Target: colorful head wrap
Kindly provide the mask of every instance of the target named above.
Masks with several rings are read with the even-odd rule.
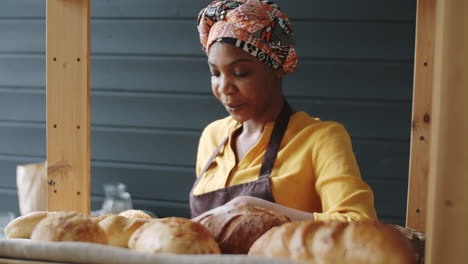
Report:
[[[281,70],[286,74],[291,72],[296,68],[297,62],[297,57],[294,45],[292,30],[288,17],[280,10],[278,5],[270,1],[262,0],[215,0],[207,7],[200,12],[198,19],[198,30],[200,34],[200,40],[203,48],[207,53],[212,43],[216,41],[227,42],[249,53],[275,70]]]

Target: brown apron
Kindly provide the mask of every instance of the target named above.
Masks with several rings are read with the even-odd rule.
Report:
[[[209,210],[222,205],[239,196],[251,196],[263,199],[271,202],[275,202],[272,194],[269,177],[271,173],[277,156],[278,150],[293,111],[289,104],[285,100],[283,107],[276,121],[275,126],[271,135],[259,174],[258,180],[251,182],[226,187],[221,189],[198,195],[193,195],[193,191],[221,149],[225,144],[228,141],[229,135],[225,138],[217,148],[208,161],[197,180],[196,180],[190,193],[190,205],[192,217],[195,217]]]

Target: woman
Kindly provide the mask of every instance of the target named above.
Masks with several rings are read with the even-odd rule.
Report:
[[[273,2],[258,0],[217,0],[201,11],[198,22],[201,44],[208,57],[208,63],[211,73],[212,92],[225,107],[229,114],[226,118],[215,121],[205,128],[200,139],[196,167],[198,177],[190,194],[191,216],[196,217],[210,210],[221,210],[229,206],[247,204],[263,207],[285,214],[293,220],[303,220],[307,219],[347,221],[376,218],[371,188],[362,181],[352,149],[350,138],[344,127],[335,122],[324,122],[303,112],[295,112],[289,105],[282,94],[282,77],[295,69],[297,60],[291,26],[288,18]]]

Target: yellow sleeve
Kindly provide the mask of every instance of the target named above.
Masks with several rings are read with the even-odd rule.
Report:
[[[318,221],[338,220],[339,221],[350,221],[368,219],[377,219],[374,207],[372,190],[362,179],[359,170],[352,148],[351,140],[346,130],[342,125],[336,123],[324,130],[314,147],[313,156],[317,178],[315,188],[320,197],[322,206],[322,213],[314,213],[314,217]]]

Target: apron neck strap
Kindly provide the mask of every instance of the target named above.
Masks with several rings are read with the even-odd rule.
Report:
[[[262,165],[260,170],[259,179],[264,178],[268,178],[272,171],[278,152],[282,139],[284,135],[289,122],[289,120],[293,113],[293,111],[291,107],[285,99],[284,103],[280,113],[276,120],[276,122],[269,141],[265,155],[263,160]]]

